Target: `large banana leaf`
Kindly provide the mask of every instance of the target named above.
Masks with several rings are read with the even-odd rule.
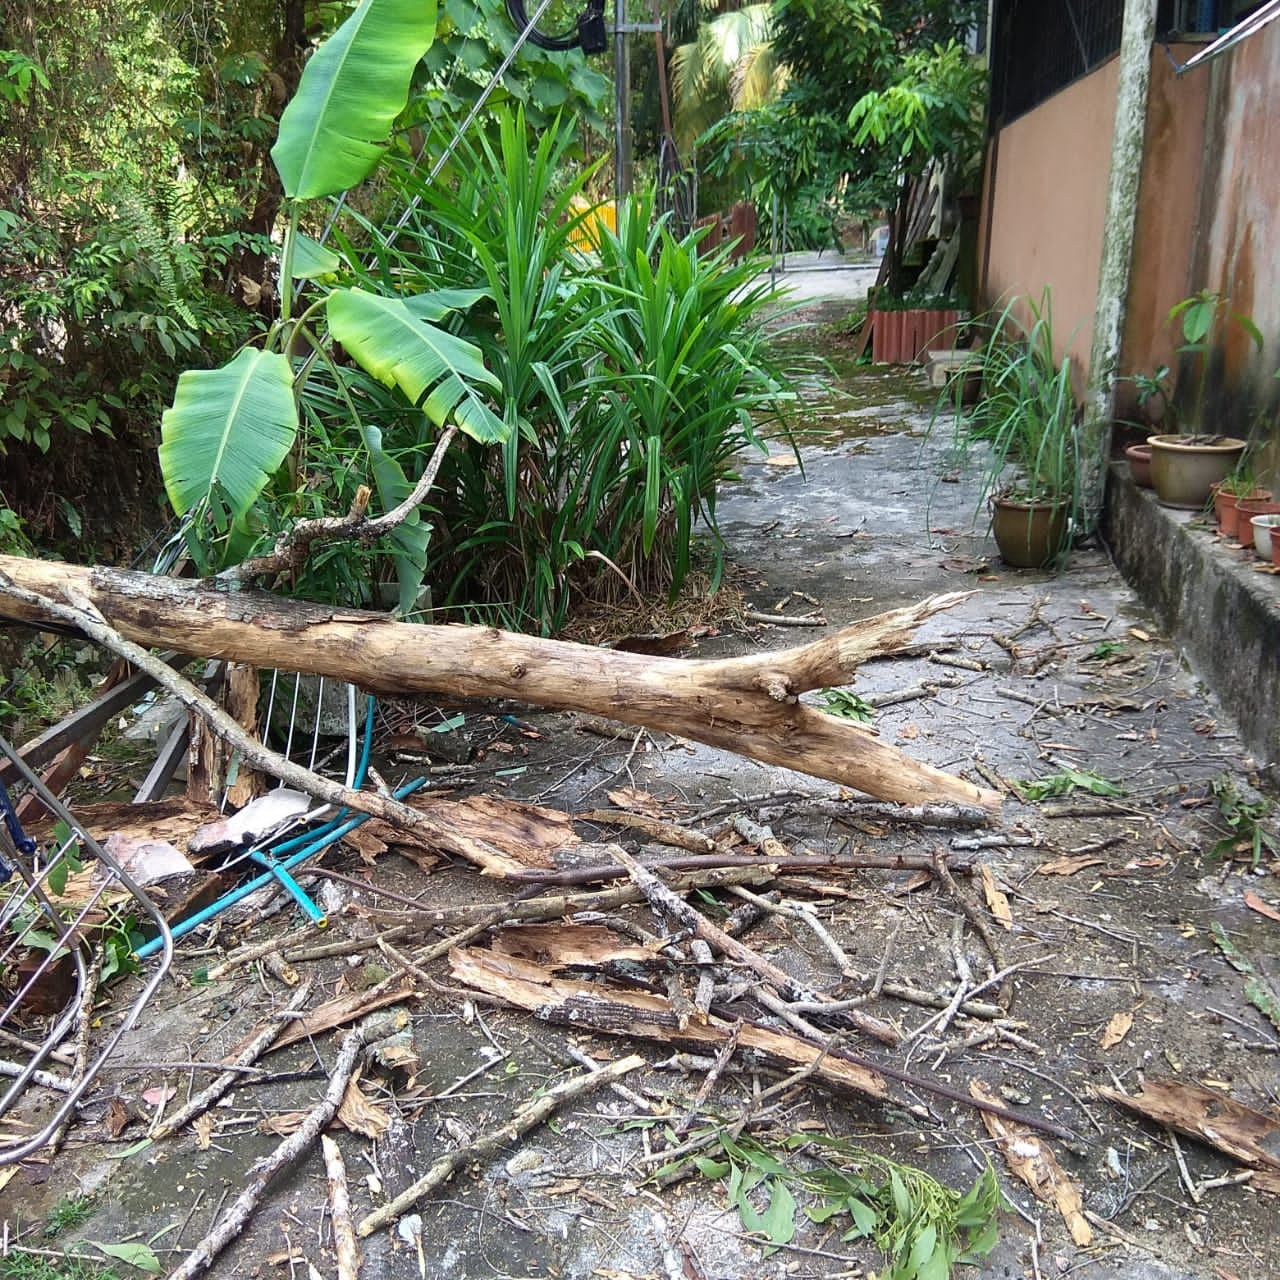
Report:
[[[247,348],[220,369],[187,371],[179,379],[172,407],[163,414],[159,458],[169,499],[179,516],[195,506],[218,487],[235,518],[242,518],[286,456],[299,429],[290,362],[281,354]]]
[[[452,418],[462,430],[481,443],[496,443],[504,438],[508,429],[475,390],[476,385],[498,391],[502,383],[485,365],[478,348],[419,317],[422,310],[428,310],[425,299],[415,311],[414,301],[372,294],[354,288],[331,293],[326,304],[331,335],[372,375],[387,385],[398,387],[415,405],[426,395],[422,408],[437,426]]]
[[[435,39],[437,0],[364,0],[307,62],[297,92],[281,116],[277,141],[271,153],[288,197],[303,199],[339,193],[361,182],[377,164],[394,121],[406,105],[413,69]]]

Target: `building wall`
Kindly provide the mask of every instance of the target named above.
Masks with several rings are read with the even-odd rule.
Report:
[[[1242,330],[1228,324],[1224,358],[1211,367],[1211,398],[1225,428],[1238,435],[1249,433],[1272,442],[1263,464],[1272,481],[1280,480],[1280,380],[1273,376],[1280,367],[1280,23],[1272,23],[1202,70],[1187,72],[1183,79],[1204,75],[1208,100],[1207,132],[1198,221],[1191,248],[1191,290],[1207,287],[1230,295],[1232,308],[1249,314],[1264,336],[1265,346],[1259,353]]]
[[[1055,342],[1059,359],[1069,350],[1076,368],[1077,391],[1082,392],[1091,343],[1116,98],[1118,60],[1114,58],[1088,76],[1076,82],[997,132],[988,152],[988,183],[979,242],[985,251],[979,273],[986,304],[1014,294],[1039,296],[1046,285],[1051,288]]]
[[[1178,77],[1162,48],[1153,50],[1144,161],[1140,185],[1129,294],[1121,355],[1121,373],[1151,372],[1161,365],[1173,367],[1175,344],[1167,313],[1178,302],[1199,287],[1190,261],[1200,196],[1200,172],[1205,156],[1205,120],[1208,97],[1208,69]],[[1122,382],[1117,393],[1117,413],[1122,417],[1131,416],[1132,390]],[[1182,44],[1171,47],[1172,57],[1182,64],[1201,46]]]

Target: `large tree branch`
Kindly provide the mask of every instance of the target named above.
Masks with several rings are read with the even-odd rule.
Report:
[[[844,784],[880,799],[916,804],[932,801],[999,807],[1000,796],[908,756],[858,726],[799,702],[803,691],[850,683],[861,661],[905,648],[924,619],[963,600],[963,593],[939,596],[861,621],[809,645],[741,658],[702,662],[633,654],[476,627],[406,625],[374,613],[346,611],[203,582],[0,556],[0,598],[7,613],[36,625],[57,615],[20,595],[21,590],[54,602],[75,594],[92,603],[121,635],[139,644],[352,681],[377,694],[436,693],[467,697],[504,697],[556,710],[583,710],[684,737]]]

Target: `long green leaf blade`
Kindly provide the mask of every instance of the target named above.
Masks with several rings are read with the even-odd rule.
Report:
[[[283,461],[295,439],[298,421],[290,362],[278,353],[246,349],[227,365],[215,370],[186,371],[179,379],[172,407],[163,414],[159,458],[168,495],[176,513],[182,515],[208,496],[216,485],[223,490],[235,518],[243,516]]]
[[[288,197],[303,199],[339,193],[361,182],[377,164],[394,121],[406,105],[413,69],[435,39],[437,0],[364,0],[310,59],[305,68],[297,92],[281,116],[277,142],[270,151]]]
[[[504,440],[508,429],[475,390],[476,385],[496,390],[501,386],[475,346],[419,318],[406,301],[352,289],[333,292],[326,303],[331,333],[367,372],[389,386],[398,387],[415,405],[426,395],[422,408],[436,425],[443,425],[451,416],[465,432],[483,444]]]

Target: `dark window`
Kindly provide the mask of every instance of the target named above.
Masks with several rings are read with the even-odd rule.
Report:
[[[992,120],[999,125],[1029,111],[1116,54],[1120,47],[1124,0],[995,0],[992,35]]]

